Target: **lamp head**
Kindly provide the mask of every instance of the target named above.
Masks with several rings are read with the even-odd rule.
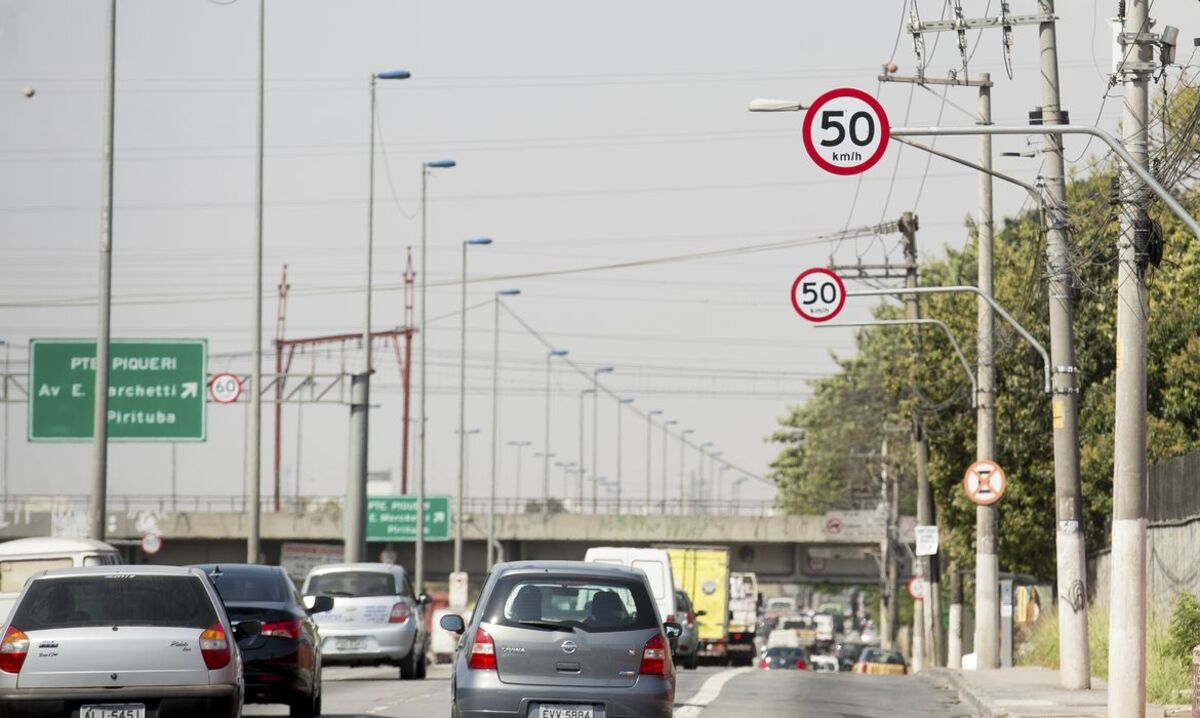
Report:
[[[594,374],[607,373],[611,373],[615,371],[615,368],[611,366],[607,366],[605,367],[598,368],[593,371]]]
[[[391,71],[386,71],[375,73],[374,77],[381,80],[402,80],[411,78],[411,73],[406,70],[389,70]]]
[[[569,350],[561,349],[556,349],[549,352],[549,356],[556,357],[561,357],[569,355]]]
[[[423,165],[427,168],[452,168],[456,166],[456,161],[451,159],[441,159],[443,160],[426,161]]]
[[[808,108],[799,101],[758,98],[751,101],[747,109],[752,112],[795,112]]]
[[[496,293],[497,296],[516,296],[521,294],[521,289],[505,289],[503,290],[498,290]]]
[[[464,240],[464,244],[468,245],[477,246],[490,245],[494,241],[490,238],[474,238],[470,239]]]

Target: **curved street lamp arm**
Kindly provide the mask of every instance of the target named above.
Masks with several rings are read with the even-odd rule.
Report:
[[[815,328],[852,327],[918,325],[935,325],[941,328],[951,343],[957,357],[972,387],[971,404],[972,408],[977,408],[978,388],[977,379],[971,370],[958,342],[949,328],[943,321],[931,318],[922,318],[918,319],[880,320],[857,322],[844,322],[824,324],[817,324]]]
[[[1036,186],[1016,178],[1010,175],[986,168],[976,163],[971,161],[901,137],[892,137],[895,141],[988,174],[996,178],[1020,187],[1027,191],[1034,201],[1040,206],[1044,205],[1042,194]]]
[[[892,296],[958,293],[972,293],[986,300],[994,311],[1012,326],[1022,338],[1036,350],[1042,357],[1044,365],[1044,390],[1048,393],[1052,392],[1051,381],[1051,363],[1049,355],[1043,346],[999,304],[990,296],[972,286],[941,286],[939,287],[913,287],[890,289],[855,290],[846,292],[846,297],[869,296]]]

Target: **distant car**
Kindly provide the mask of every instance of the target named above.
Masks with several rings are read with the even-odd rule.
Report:
[[[760,657],[758,665],[760,669],[771,670],[809,670],[809,655],[805,648],[776,646],[767,648]]]
[[[249,639],[262,629],[257,620],[231,625],[215,589],[200,570],[165,566],[100,566],[57,569],[32,575],[4,626],[0,645],[0,711],[5,715],[92,718],[172,718],[176,716],[217,716],[235,718],[241,715],[244,685],[242,659],[234,641]]]
[[[237,564],[208,564],[195,566],[204,572],[214,584],[232,621],[255,620],[262,622],[260,635],[238,642],[243,657],[246,703],[287,703],[292,718],[311,718],[321,713],[321,664],[320,638],[311,614],[328,611],[334,603],[329,596],[315,596],[310,610],[283,569],[276,566]]]
[[[424,679],[426,675],[427,632],[422,617],[424,606],[430,601],[426,595],[415,596],[408,575],[401,566],[378,563],[327,564],[312,569],[306,578],[302,592],[305,597],[326,595],[335,599],[332,609],[314,616],[321,636],[321,653],[325,664],[370,665],[387,664],[398,665],[400,679]]]
[[[675,695],[676,675],[667,640],[682,629],[676,622],[661,623],[646,573],[619,566],[579,562],[530,561],[499,564],[492,569],[469,625],[458,614],[441,617],[442,628],[462,635],[451,679],[452,715],[456,718],[610,718],[621,717],[671,718]]]
[[[782,597],[768,598],[763,609],[768,613],[795,613],[797,610],[797,603],[795,598]]]
[[[839,662],[841,671],[851,671],[862,652],[866,647],[864,644],[856,642],[844,642],[836,646],[834,654]]]
[[[693,670],[698,667],[699,655],[699,627],[697,621],[698,617],[705,615],[704,611],[695,612],[688,594],[682,590],[676,590],[676,601],[677,611],[674,619],[682,626],[682,633],[676,644],[674,654],[684,669]]]
[[[855,673],[872,674],[907,674],[907,665],[902,655],[898,651],[869,647],[864,649],[855,664],[853,669]]]
[[[813,655],[810,659],[811,668],[814,672],[823,673],[834,673],[839,672],[839,662],[836,657],[828,655]]]
[[[109,544],[91,539],[56,537],[29,537],[0,543],[0,621],[5,619],[29,576],[42,570],[73,567],[115,565],[122,563],[118,551]]]

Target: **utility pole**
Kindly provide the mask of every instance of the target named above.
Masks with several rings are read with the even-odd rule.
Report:
[[[1058,611],[1060,638],[1060,683],[1066,689],[1083,690],[1090,688],[1089,652],[1087,634],[1087,596],[1081,489],[1079,471],[1078,415],[1073,321],[1075,284],[1070,259],[1062,135],[1047,135],[1045,139],[1044,170],[1047,228],[1047,265],[1053,381],[1052,409],[1054,444]],[[1061,108],[1053,0],[1039,0],[1039,10],[1045,19],[1039,25],[1042,89],[1041,119],[1044,124],[1067,124],[1066,114]],[[1130,667],[1126,663],[1113,676],[1128,673]]]
[[[1109,653],[1109,717],[1145,717],[1146,694],[1146,598],[1147,522],[1145,499],[1147,423],[1146,414],[1147,315],[1148,303],[1145,281],[1146,247],[1151,229],[1147,211],[1149,200],[1145,185],[1129,168],[1123,168],[1119,181],[1122,206],[1118,244],[1117,313],[1112,540],[1112,566]],[[1122,61],[1119,70],[1123,84],[1122,142],[1136,163],[1147,167],[1148,79],[1154,68],[1148,0],[1126,0],[1121,39]]]
[[[102,187],[101,232],[99,251],[99,287],[94,394],[94,428],[92,495],[89,510],[89,538],[105,541],[106,519],[108,425],[107,419],[109,374],[112,256],[112,236],[115,93],[116,0],[109,0],[107,16],[107,33],[105,103],[102,158],[103,163]]]
[[[251,349],[250,403],[247,426],[247,479],[248,513],[247,562],[253,564],[260,561],[261,484],[261,425],[263,301],[263,220],[264,144],[265,0],[259,0],[258,25],[255,193],[255,242],[253,314],[253,335]],[[279,418],[282,410],[281,402],[276,401],[276,432],[279,432]],[[281,309],[286,295],[286,278],[280,287]],[[278,488],[279,462],[277,455],[275,466],[276,488]]]
[[[941,640],[940,611],[940,582],[937,555],[919,557],[920,568],[925,580],[925,596],[921,603],[923,621],[914,621],[914,626],[923,626],[923,630],[929,634],[926,640],[921,641],[927,654],[929,666],[940,665],[939,657]],[[928,451],[920,409],[916,404],[915,379],[914,375],[914,403],[912,420],[917,486],[917,521],[919,525],[934,525],[936,520],[934,502],[928,476]],[[917,264],[916,233],[919,224],[917,217],[910,212],[904,212],[898,226],[903,236],[906,274],[905,287],[917,287],[919,283]],[[917,295],[905,295],[906,318],[911,321],[921,318]],[[919,327],[913,326],[914,343],[919,337]],[[917,643],[914,639],[914,654]]]
[[[953,564],[949,567],[950,581],[949,632],[948,636],[947,667],[957,670],[961,670],[962,660],[962,648],[963,624],[962,620],[963,596],[962,573]]]
[[[881,462],[880,466],[881,498],[886,515],[884,536],[881,541],[881,553],[880,574],[881,582],[880,617],[879,615],[881,647],[885,649],[892,649],[894,644],[896,607],[894,554],[891,530],[891,492],[888,461],[888,441],[886,435],[882,442],[880,454]]]

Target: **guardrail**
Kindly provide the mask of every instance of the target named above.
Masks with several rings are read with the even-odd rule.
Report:
[[[692,516],[769,516],[781,514],[772,501],[751,500],[733,501],[691,500],[659,500],[600,498],[594,504],[589,497],[581,502],[576,498],[551,498],[546,508],[540,498],[497,497],[494,510],[498,514],[602,514],[618,516],[659,515]],[[167,513],[222,512],[238,513],[246,510],[246,497],[242,495],[200,495],[110,494],[106,505],[110,512],[130,513],[143,512]],[[5,514],[33,512],[61,513],[86,511],[91,497],[84,495],[46,495],[10,494],[0,501]],[[298,514],[340,510],[343,496],[281,497],[280,512]],[[491,503],[488,498],[468,497],[464,503],[464,511],[473,515],[487,514]],[[264,495],[262,504],[266,514],[270,496]]]

